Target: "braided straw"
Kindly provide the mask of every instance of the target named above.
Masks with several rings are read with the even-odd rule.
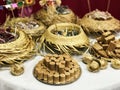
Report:
[[[59,52],[60,53],[75,54],[81,54],[81,53],[83,49],[84,48],[89,45],[89,40],[87,36],[85,34],[81,27],[75,24],[69,23],[58,23],[60,24],[55,24],[49,27],[45,33],[44,33],[40,39],[40,49],[42,49],[42,47],[46,49],[46,48],[52,52],[53,53]],[[68,36],[70,37],[65,36],[61,36],[53,34],[52,31],[55,30],[65,30],[67,29],[71,30],[74,29],[79,31],[79,34],[74,36]]]
[[[33,21],[38,22],[36,23],[40,26],[38,28],[26,29],[27,30],[20,28],[22,27],[16,27],[21,30],[22,30],[29,35],[31,35],[33,37],[38,37],[42,35],[46,29],[44,25],[39,21],[39,22],[33,19],[34,18],[29,18],[27,17],[25,18],[14,18],[6,22],[5,25],[7,28],[9,26],[13,28],[14,29],[15,28],[15,24],[19,22],[27,23],[28,22]]]
[[[96,20],[92,18],[87,17],[92,13],[95,12],[95,11],[92,12],[88,13],[81,19],[80,23],[83,27],[86,33],[87,31],[87,33],[94,32],[103,32],[104,30],[116,32],[116,31],[120,31],[120,21],[116,19],[115,19],[112,15],[110,19],[104,20]]]
[[[35,45],[30,36],[28,36],[21,30],[17,31],[16,34],[18,35],[18,39],[17,37],[14,41],[1,44],[0,45],[0,65],[2,66],[16,64],[14,63],[19,63],[23,62],[33,56],[35,52]]]

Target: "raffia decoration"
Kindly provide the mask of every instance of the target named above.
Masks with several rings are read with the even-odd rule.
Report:
[[[10,21],[6,21],[5,26],[7,27],[11,26],[10,27],[14,29],[16,28],[22,30],[27,34],[30,35],[35,38],[38,37],[39,37],[45,32],[46,28],[39,20],[39,22],[33,19],[34,18],[29,18],[27,17],[25,18],[12,18],[11,20],[7,19]],[[29,29],[29,28],[26,29],[22,28],[18,25],[17,25],[19,22],[24,23],[28,23],[29,22],[32,21],[36,22],[39,26],[38,27]]]
[[[70,13],[68,14],[63,14],[65,15],[54,13],[56,12],[48,11],[50,10],[46,11],[45,9],[42,9],[35,14],[35,19],[42,21],[46,26],[49,26],[56,23],[65,23],[66,22],[75,23],[76,19],[76,18],[73,12],[69,9]]]
[[[120,21],[113,17],[113,15],[112,17],[110,13],[97,10],[95,10],[95,11],[88,13],[81,19],[81,23],[80,23],[83,27],[84,29],[88,34],[92,32],[103,32],[104,30],[109,31],[114,31],[112,32],[120,31]]]
[[[12,65],[16,63],[20,63],[24,62],[24,61],[29,59],[30,58],[34,55],[35,55],[35,46],[34,42],[33,42],[31,37],[27,35],[21,30],[17,31],[16,32],[16,33],[18,37],[13,41],[1,44],[0,45],[0,66],[7,66]],[[15,32],[14,30],[13,33]]]
[[[49,50],[53,53],[62,53],[77,54],[81,54],[81,52],[83,52],[86,46],[87,47],[89,44],[89,40],[87,36],[85,34],[81,27],[75,24],[69,23],[58,23],[60,24],[55,24],[49,27],[45,33],[44,33],[40,39],[40,48],[42,51],[42,47],[45,52],[47,48]],[[70,36],[66,36],[57,34],[53,34],[54,31],[63,31],[61,30],[65,30],[67,31],[63,33],[67,35],[67,32],[70,31],[74,30],[78,32],[78,34],[76,35]]]
[[[63,7],[59,5],[61,5],[61,0],[54,0],[56,1],[52,2],[56,4],[48,5],[48,4],[46,0],[42,0],[39,2],[42,7],[43,5],[43,8],[36,13],[35,12],[34,18],[41,21],[47,26],[49,26],[53,24],[59,23],[63,23],[67,22],[74,23],[76,22],[76,17],[72,10],[71,10],[68,8],[66,8],[66,11],[70,13],[62,14],[64,13],[60,13],[57,11],[57,7]]]

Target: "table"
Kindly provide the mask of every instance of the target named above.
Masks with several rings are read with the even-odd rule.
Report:
[[[120,90],[120,70],[116,70],[112,68],[111,67],[109,62],[108,68],[104,70],[100,70],[100,72],[96,73],[92,73],[88,71],[86,66],[85,64],[81,62],[81,56],[74,56],[73,58],[78,61],[79,65],[81,66],[82,72],[81,77],[76,81],[70,84],[59,86],[50,85],[40,82],[35,78],[34,78],[33,74],[33,70],[35,66],[43,57],[39,56],[36,56],[34,59],[27,61],[24,63],[25,69],[25,71],[23,75],[19,76],[12,76],[9,71],[10,70],[0,70],[0,90]],[[120,33],[117,33],[116,36],[117,36],[116,39],[120,38]],[[90,40],[94,42],[94,39],[91,38]]]
[[[33,75],[33,71],[34,67],[43,57],[39,56],[37,56],[32,60],[28,61],[24,63],[25,69],[25,73],[23,75],[19,76],[12,76],[9,71],[10,70],[1,70],[0,73],[0,90],[120,90],[120,78],[119,80],[120,74],[120,70],[116,70],[110,67],[110,65],[108,65],[108,68],[97,73],[92,73],[88,71],[85,64],[81,62],[80,56],[74,56],[74,57],[79,63],[81,67],[82,71],[81,77],[76,81],[73,83],[66,85],[59,86],[49,85],[42,83],[35,79]]]

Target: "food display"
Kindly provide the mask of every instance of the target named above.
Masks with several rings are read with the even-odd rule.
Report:
[[[119,51],[120,47],[119,49],[120,44],[120,40],[115,38],[115,35],[111,33],[113,32],[108,31],[104,32],[103,31],[102,35],[96,38],[97,41],[92,45],[91,45],[89,50],[89,54],[84,54],[83,56],[83,60],[82,60],[86,65],[87,63],[87,66],[88,70],[92,72],[96,72],[100,70],[101,69],[106,69],[107,67],[107,63],[110,62],[111,62],[111,67],[115,69],[120,69],[120,53]]]
[[[30,58],[34,55],[35,55],[35,45],[30,36],[28,36],[22,31],[14,30],[9,28],[7,29],[1,28],[0,31],[0,66],[8,66],[12,65],[16,63],[21,63]]]
[[[82,61],[86,64],[87,64],[87,68],[90,72],[94,72],[94,73],[107,68],[108,64],[108,62],[102,58],[98,59],[100,58],[97,58],[90,54],[84,54],[83,57]]]
[[[89,72],[96,73],[101,71],[107,69],[109,64],[113,69],[120,70],[120,42],[119,35],[117,38],[118,33],[120,30],[120,21],[114,17],[108,12],[110,3],[110,0],[107,6],[107,11],[101,11],[97,9],[91,12],[90,0],[87,0],[89,13],[85,14],[83,18],[79,18],[69,7],[61,4],[61,0],[41,0],[37,1],[33,0],[4,0],[6,3],[6,5],[0,5],[0,10],[7,10],[3,13],[6,13],[8,10],[10,15],[6,14],[6,20],[4,24],[0,26],[0,70],[9,70],[12,75],[17,76],[21,75],[26,71],[32,71],[27,69],[33,69],[32,74],[37,80],[46,84],[55,85],[62,85],[69,84],[77,80],[80,76],[82,72],[81,68],[79,64],[86,64],[86,68]],[[31,59],[36,61],[31,61],[27,68],[23,66],[24,62]],[[36,1],[38,5],[37,9],[32,6]],[[77,58],[79,61],[74,60],[72,57]],[[24,76],[19,78],[26,78],[26,76],[22,75]],[[40,61],[36,64],[38,58]],[[41,9],[37,11],[38,7]],[[16,15],[16,11],[18,11]],[[31,58],[35,56],[35,58]],[[24,65],[26,65],[27,61]],[[43,60],[42,58],[43,55]]]
[[[85,31],[85,32],[89,34],[90,33],[95,33],[93,32],[97,33],[100,33],[106,31],[112,31],[113,32],[120,31],[120,21],[113,17],[110,13],[98,10],[98,9],[95,10],[91,12],[86,14],[81,20],[80,25],[82,25]]]
[[[42,36],[40,39],[40,41],[39,45],[40,51],[41,53],[49,51],[51,53],[58,53],[63,54],[61,53],[74,54],[81,54],[85,51],[89,44],[89,40],[88,38],[80,26],[75,24],[69,23],[61,23],[57,24],[50,26],[47,30]]]
[[[120,40],[118,39],[119,40],[115,39],[115,35],[114,35],[110,32],[104,32],[101,36],[97,38],[97,43],[96,41],[92,47],[92,52],[91,53],[95,56],[99,58],[99,57],[112,58],[119,58],[120,56],[119,50]]]
[[[67,23],[65,22],[69,23],[67,22],[71,23],[75,23],[76,21],[76,17],[74,13],[71,11],[73,10],[71,10],[66,6],[61,6],[61,0],[48,1],[46,0],[41,0],[40,3],[40,4],[43,8],[40,10],[34,15],[35,19],[36,19],[43,22],[46,26],[49,26],[53,24],[60,23]]]
[[[32,18],[25,17],[27,18],[13,18],[9,21],[6,21],[5,25],[6,27],[10,27],[14,29],[16,29],[23,30],[26,34],[30,35],[34,38],[40,37],[45,31],[46,29],[44,25],[40,22],[37,21]]]
[[[71,83],[78,79],[79,78],[81,74],[81,70],[80,67],[76,61],[71,58],[71,56],[65,54],[61,55],[53,54],[54,55],[50,54],[49,54],[47,55],[46,55],[44,59],[40,61],[39,62],[35,67],[34,70],[34,74],[35,78],[36,78],[40,81],[48,84],[61,85]]]

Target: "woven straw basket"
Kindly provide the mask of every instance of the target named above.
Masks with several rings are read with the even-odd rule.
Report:
[[[53,24],[60,23],[69,23],[67,22],[71,23],[75,23],[76,21],[76,17],[74,13],[69,9],[68,9],[70,13],[68,14],[58,14],[54,11],[47,9],[49,10],[42,9],[38,11],[34,16],[34,18],[41,21],[47,26],[49,26]]]
[[[26,22],[24,23],[32,21],[38,22],[36,23],[40,26],[37,28],[30,29],[26,30],[28,29],[25,30],[19,27],[17,27],[18,29],[19,31],[19,29],[24,31],[26,34],[30,35],[34,38],[39,37],[44,33],[46,29],[44,25],[40,22],[37,21],[32,18],[31,18],[25,17],[27,18],[14,18],[11,20],[6,22],[5,25],[7,28],[9,26],[13,28],[14,30],[15,26],[15,23],[18,22]]]
[[[95,11],[88,13],[81,19],[80,23],[83,27],[85,31],[85,32],[89,33],[94,32],[102,32],[106,30],[107,31],[112,31],[113,32],[120,31],[120,21],[116,19],[115,19],[112,15],[110,19],[106,20],[96,20],[92,18],[87,17],[92,13],[95,12]]]
[[[13,41],[1,44],[0,45],[0,65],[2,66],[7,65],[11,65],[13,64],[22,62],[32,57],[35,53],[35,45],[30,36],[27,35],[21,30],[17,31],[16,32],[16,33],[18,37]],[[12,31],[13,33],[16,31]]]
[[[47,49],[53,53],[60,53],[75,54],[81,54],[85,48],[86,47],[89,45],[89,40],[87,36],[85,34],[81,27],[75,24],[69,23],[58,23],[60,24],[55,24],[49,27],[45,33],[44,33],[40,39],[40,50],[42,50],[47,51],[44,49]],[[57,31],[64,30],[73,30],[71,29],[77,30],[79,33],[77,35],[73,36],[68,36],[56,35],[52,33],[55,30],[59,30]]]

